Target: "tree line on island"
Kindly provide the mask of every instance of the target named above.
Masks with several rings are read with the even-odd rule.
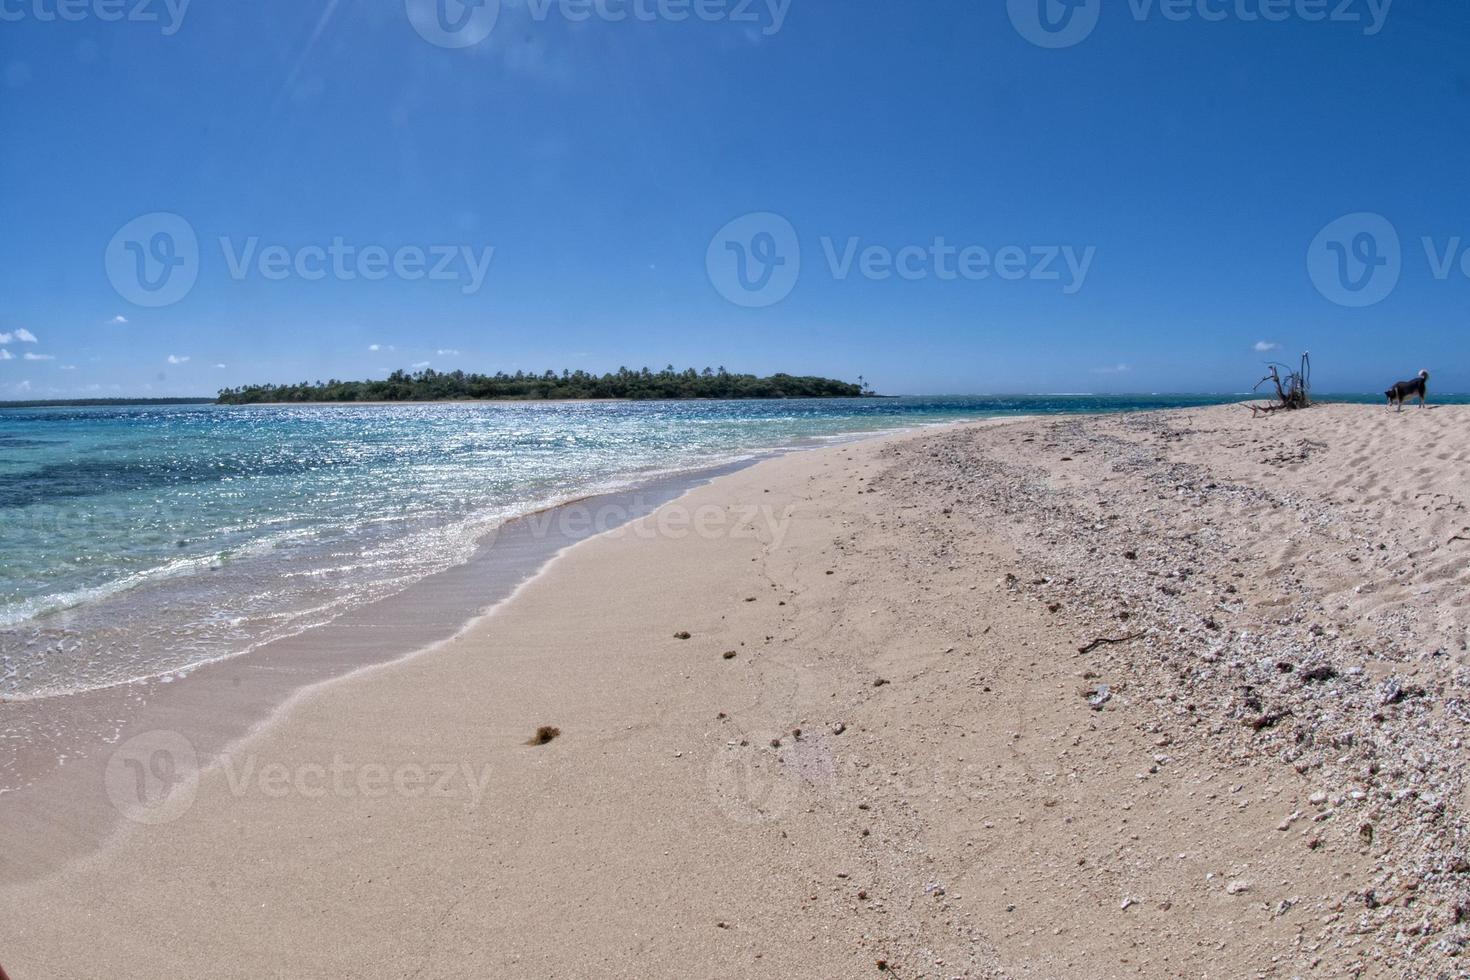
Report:
[[[729,373],[726,368],[676,371],[671,365],[660,371],[620,369],[615,373],[597,375],[576,371],[484,375],[459,371],[443,372],[427,369],[411,373],[399,369],[383,380],[348,381],[334,380],[275,385],[252,385],[220,390],[219,404],[332,402],[494,400],[574,400],[607,399],[632,400],[767,399],[866,397],[872,394],[860,377],[858,384],[817,377],[802,377],[779,373],[768,377]]]

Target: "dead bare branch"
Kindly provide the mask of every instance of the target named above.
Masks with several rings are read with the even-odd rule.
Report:
[[[1142,638],[1144,634],[1138,633],[1116,638],[1110,638],[1104,637],[1096,639],[1089,643],[1078,648],[1080,653],[1086,654],[1106,645],[1114,645],[1128,642]]]
[[[1254,417],[1279,411],[1304,409],[1311,406],[1310,382],[1311,366],[1310,353],[1303,353],[1298,371],[1291,371],[1287,365],[1273,363],[1268,365],[1269,373],[1254,385],[1253,390],[1257,391],[1268,382],[1273,385],[1276,393],[1276,403],[1262,405],[1250,405]],[[1283,377],[1282,370],[1287,372]]]

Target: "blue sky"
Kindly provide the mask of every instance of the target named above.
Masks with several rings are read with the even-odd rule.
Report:
[[[1470,260],[1470,128],[1470,9],[1426,0],[1081,0],[1069,23],[1061,0],[597,0],[489,0],[479,9],[443,0],[448,31],[435,35],[435,0],[75,1],[70,20],[55,16],[58,0],[0,0],[0,398],[194,394],[244,382],[375,376],[416,365],[477,370],[683,365],[865,377],[886,393],[1237,391],[1250,388],[1268,357],[1313,351],[1319,389],[1373,391],[1428,367],[1441,391],[1470,391]],[[1036,34],[1043,11],[1061,31]]]

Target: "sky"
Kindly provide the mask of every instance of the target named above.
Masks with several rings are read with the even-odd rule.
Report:
[[[0,399],[207,395],[236,384],[382,376],[397,368],[488,371],[683,366],[864,378],[882,393],[1248,391],[1269,361],[1311,352],[1319,391],[1376,391],[1428,368],[1439,391],[1470,392],[1470,126],[1470,7],[1424,0],[482,0],[0,0]]]

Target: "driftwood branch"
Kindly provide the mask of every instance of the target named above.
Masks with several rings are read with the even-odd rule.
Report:
[[[1116,638],[1102,637],[1094,640],[1089,643],[1078,648],[1079,653],[1085,654],[1090,653],[1103,646],[1120,644],[1143,638],[1144,634],[1138,633]]]
[[[1269,373],[1254,385],[1253,391],[1258,391],[1269,382],[1273,386],[1276,394],[1276,402],[1264,405],[1250,405],[1254,417],[1285,410],[1300,410],[1311,406],[1310,383],[1311,366],[1309,353],[1303,353],[1298,371],[1291,371],[1287,365],[1273,363],[1268,365]],[[1283,376],[1282,371],[1288,372]]]

